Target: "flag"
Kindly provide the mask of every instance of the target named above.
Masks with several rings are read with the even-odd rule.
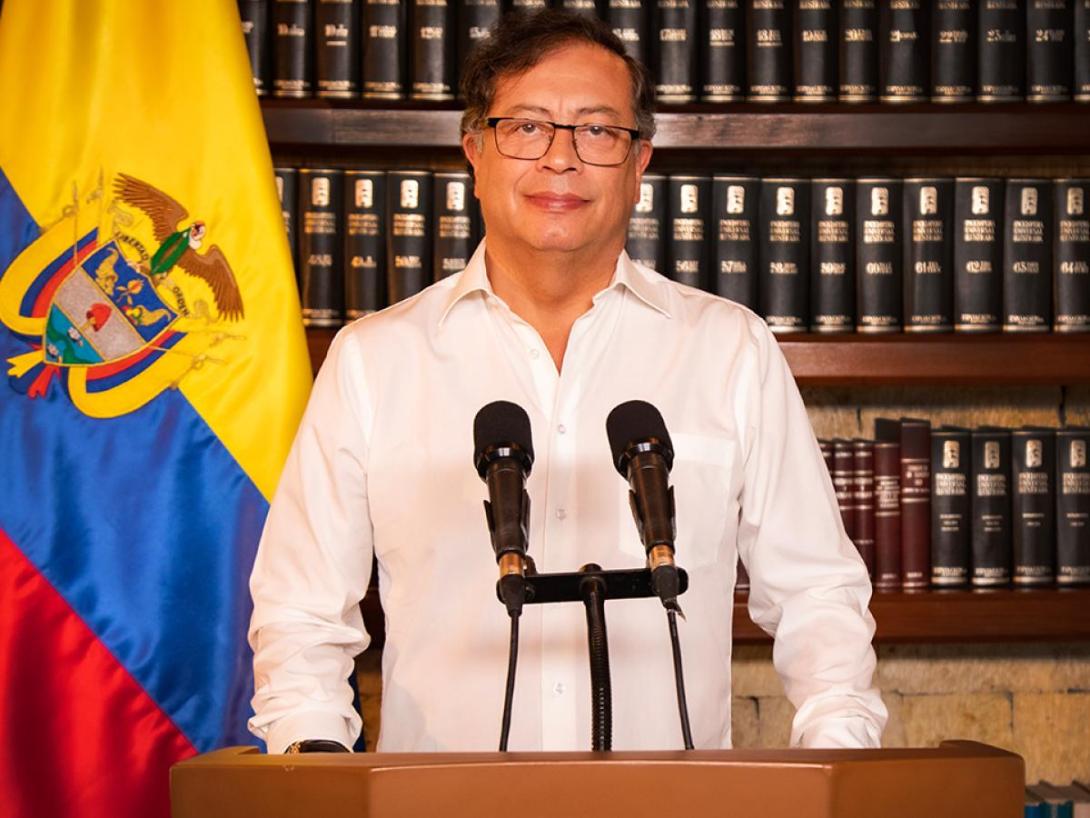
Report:
[[[247,581],[266,511],[309,389],[309,362],[269,153],[234,0],[135,3],[124,0],[6,0],[0,20],[0,813],[9,818],[168,816],[168,766],[202,751],[251,741],[245,727],[252,693],[251,658],[245,639],[250,610]]]

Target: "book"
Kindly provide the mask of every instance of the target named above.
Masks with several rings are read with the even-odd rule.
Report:
[[[1026,100],[1034,102],[1052,102],[1070,100],[1072,96],[1074,46],[1073,41],[1073,0],[1027,0],[1026,15]]]
[[[654,52],[656,61],[656,93],[658,101],[670,103],[691,102],[695,100],[698,71],[697,18],[697,0],[657,0],[657,47]]]
[[[1009,584],[1011,567],[1011,519],[1010,454],[1011,442],[1009,430],[993,426],[982,426],[971,431],[972,448],[971,541],[972,585],[977,588]]]
[[[808,180],[797,178],[769,178],[761,180],[759,212],[759,264],[758,295],[759,311],[771,330],[777,334],[805,332],[809,325],[809,261],[810,193]]]
[[[273,79],[273,95],[278,97],[299,98],[311,96],[313,89],[311,57],[313,35],[310,4],[305,0],[273,0],[273,24],[275,64]]]
[[[1056,491],[1057,565],[1056,580],[1059,585],[1090,585],[1090,466],[1087,461],[1090,450],[1090,427],[1068,427],[1056,430],[1057,454],[1057,468]]]
[[[855,529],[855,481],[854,458],[852,441],[841,438],[836,438],[832,441],[833,449],[833,465],[832,480],[843,525],[848,536],[854,543],[856,534]]]
[[[342,215],[341,211],[343,174],[342,170],[327,168],[312,169],[306,168],[298,170],[301,225],[299,236],[299,259],[303,324],[312,327],[335,327],[343,324],[344,306],[344,278],[341,253],[342,245]]]
[[[469,172],[434,172],[433,177],[434,196],[433,211],[435,244],[433,253],[434,265],[433,280],[437,281],[464,269],[475,249],[477,230],[471,205],[473,197],[473,184]]]
[[[598,15],[597,5],[595,0],[554,0],[553,6],[578,14],[594,17]]]
[[[747,3],[747,26],[746,54],[747,66],[747,100],[761,102],[777,102],[790,100],[792,93],[792,56],[791,51],[792,35],[790,13],[785,0],[763,0],[756,2]]]
[[[666,176],[658,174],[645,174],[641,178],[639,199],[635,205],[629,221],[626,244],[626,250],[631,259],[663,274],[667,272],[665,232],[668,193]]]
[[[345,218],[344,241],[345,275],[345,313],[347,319],[353,320],[381,309],[385,303],[386,256],[386,226],[385,221],[386,173],[378,170],[349,170],[345,172],[344,208]]]
[[[490,35],[490,30],[500,19],[501,9],[499,0],[459,0],[455,10],[455,16],[457,27],[456,60],[458,96],[460,93],[460,85],[462,77],[462,68],[475,47]]]
[[[731,176],[714,176],[712,181],[713,191],[713,223],[715,247],[713,256],[714,284],[713,289],[717,294],[755,310],[758,308],[758,219],[760,180],[755,177]]]
[[[374,99],[401,99],[406,95],[407,7],[405,0],[363,0],[363,62],[362,77],[363,97]]]
[[[1053,330],[1061,332],[1090,332],[1090,179],[1057,179],[1054,183],[1053,287],[1054,293],[1054,307]]]
[[[869,576],[874,577],[875,563],[875,541],[874,527],[875,523],[874,458],[874,442],[855,438],[852,442],[854,484],[853,521],[854,542],[867,568]]]
[[[875,101],[878,95],[878,10],[876,0],[839,0],[839,101],[857,103]]]
[[[359,48],[360,26],[358,18],[358,4],[352,0],[317,0],[314,10],[314,23],[316,44],[315,77],[317,96],[331,98],[349,98],[358,95],[360,62]]]
[[[1080,102],[1090,102],[1090,0],[1074,0],[1073,19],[1073,61],[1074,65],[1073,88],[1073,98]]]
[[[1025,427],[1011,431],[1012,479],[1012,509],[1013,583],[1019,586],[1035,586],[1052,584],[1055,574],[1055,518],[1056,502],[1054,484],[1056,471],[1054,430],[1045,428]]]
[[[854,249],[852,239],[854,188],[851,180],[840,178],[827,178],[811,180],[811,212],[813,223],[811,231],[811,311],[810,330],[821,333],[840,333],[854,331],[855,309],[855,284]]]
[[[834,452],[833,441],[829,439],[819,438],[818,441],[820,450],[831,482],[834,469]]]
[[[899,590],[902,583],[902,546],[901,503],[900,420],[878,417],[875,421],[874,464],[875,520],[875,566],[874,585],[877,590]]]
[[[970,432],[966,428],[943,426],[931,431],[931,584],[936,587],[957,587],[969,584],[970,562]]]
[[[836,100],[838,91],[838,34],[836,6],[834,0],[813,0],[809,2],[797,4],[795,21],[794,86],[794,97],[796,101],[809,102],[830,102]]]
[[[420,292],[432,280],[432,224],[431,215],[432,193],[432,176],[430,172],[419,170],[387,171],[387,293],[391,305]]]
[[[902,252],[902,184],[900,180],[889,178],[865,178],[856,180],[855,188],[856,196],[855,218],[857,331],[869,333],[897,332],[901,330],[902,320],[903,259]]]
[[[611,29],[624,44],[626,52],[634,59],[645,64],[650,64],[650,44],[648,40],[648,15],[644,3],[639,0],[607,0],[605,18]]]
[[[978,0],[978,89],[977,100],[983,102],[1004,102],[1021,100],[1024,96],[1025,66],[1025,9],[1024,0]]]
[[[741,0],[705,0],[704,5],[702,80],[700,95],[705,102],[732,102],[744,99],[746,90],[745,79],[745,20]]]
[[[927,587],[931,576],[930,554],[931,512],[930,504],[931,498],[931,427],[928,419],[902,418],[900,422],[901,512],[902,584],[905,589],[922,589]]]
[[[909,332],[944,332],[953,330],[953,239],[952,235],[954,186],[952,179],[936,178],[904,179],[903,188],[905,231],[903,273],[904,278],[903,303],[904,331]]]
[[[453,100],[455,87],[453,0],[413,0],[411,8],[411,44],[412,58],[410,76],[410,96],[416,100]]]
[[[925,4],[922,0],[900,0],[880,4],[879,30],[880,36],[879,61],[879,85],[881,101],[898,103],[926,101],[930,95],[929,60],[928,48],[929,44],[928,30],[930,3]]]
[[[283,220],[288,241],[293,266],[298,284],[299,274],[297,224],[297,216],[299,200],[298,189],[298,171],[293,167],[274,167],[274,177]]]
[[[959,178],[955,181],[954,202],[954,327],[958,332],[992,332],[1001,329],[1002,295],[1002,239],[1005,184],[1002,179],[974,178]]]
[[[711,180],[709,176],[693,176],[671,175],[668,182],[669,194],[669,233],[670,237],[666,275],[677,282],[690,286],[705,289],[708,269],[708,242],[706,226],[706,214],[710,204]]]
[[[977,47],[976,27],[977,17],[975,0],[934,0],[932,11],[931,36],[931,99],[935,102],[971,102],[975,98],[977,71],[976,51]]]
[[[270,69],[271,55],[269,47],[269,0],[239,0],[238,4],[242,29],[250,62],[256,94],[260,97],[269,94],[271,84]]]
[[[1003,330],[1009,332],[1045,332],[1051,328],[1052,298],[1052,214],[1053,194],[1051,181],[1042,179],[1011,179],[1006,182],[1005,218],[1003,256],[1004,260],[1003,295]]]

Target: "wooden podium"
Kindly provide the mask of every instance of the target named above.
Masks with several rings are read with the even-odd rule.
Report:
[[[805,750],[573,753],[327,754],[265,755],[252,748],[229,748],[194,758],[171,768],[172,818],[489,818],[676,818],[732,817],[795,818],[1019,818],[1023,815],[1024,769],[1022,757],[984,744],[951,740],[936,749],[852,750]]]

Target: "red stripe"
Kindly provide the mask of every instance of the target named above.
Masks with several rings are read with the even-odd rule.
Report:
[[[169,814],[169,766],[195,754],[195,749],[4,532],[0,530],[0,813],[7,818],[167,818]]]

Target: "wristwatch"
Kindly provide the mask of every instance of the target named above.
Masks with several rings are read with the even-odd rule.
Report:
[[[308,739],[292,742],[284,751],[285,754],[296,754],[317,752],[338,753],[347,753],[351,751],[337,741],[321,739]]]

